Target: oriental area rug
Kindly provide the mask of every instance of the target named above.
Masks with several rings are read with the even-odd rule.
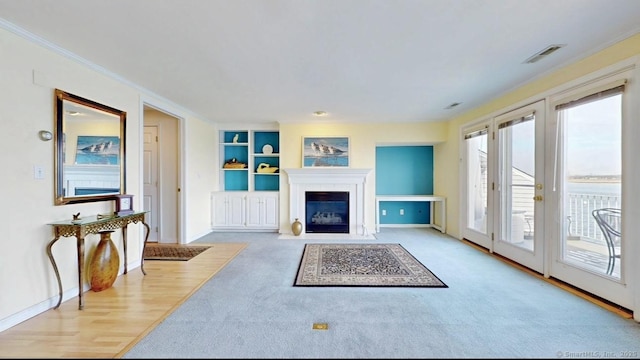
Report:
[[[348,286],[389,287],[435,287],[444,288],[449,287],[399,244],[305,244],[294,286]]]
[[[197,246],[163,245],[147,245],[144,250],[144,260],[164,260],[187,261],[201,253],[209,248],[209,246]]]

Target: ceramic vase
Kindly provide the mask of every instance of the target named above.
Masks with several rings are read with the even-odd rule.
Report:
[[[294,222],[292,224],[292,231],[295,236],[299,236],[301,234],[302,230],[302,224],[297,217]]]
[[[112,286],[117,277],[119,269],[119,255],[116,247],[112,240],[110,234],[114,231],[102,231],[100,234],[101,238],[96,248],[90,263],[89,269],[91,289],[97,292],[104,290]]]

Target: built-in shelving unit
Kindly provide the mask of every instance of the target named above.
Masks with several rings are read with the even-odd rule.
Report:
[[[253,165],[252,170],[254,191],[279,191],[279,134],[277,131],[252,131],[253,145],[252,161]],[[258,172],[259,167],[264,163],[270,171],[264,172]],[[278,169],[276,172],[270,172],[276,168]]]
[[[242,163],[248,166],[249,158],[248,154],[249,142],[248,131],[220,131],[220,146],[221,162],[222,166],[228,161],[235,159],[237,163]],[[221,170],[221,185],[225,191],[246,191],[249,189],[248,184],[248,167],[240,168],[223,168]]]
[[[220,191],[212,193],[212,228],[217,229],[277,230],[279,225],[279,185],[280,181],[279,158],[279,132],[275,130],[235,130],[221,130],[219,134],[220,153]],[[235,164],[244,164],[246,166],[225,168],[224,164],[233,159]]]
[[[221,174],[220,183],[222,191],[279,191],[279,135],[279,131],[272,131],[254,130],[250,131],[242,130],[222,130],[220,134]],[[240,163],[246,164],[245,168],[224,168],[224,164],[233,159]],[[258,167],[267,167],[266,171],[258,173]]]

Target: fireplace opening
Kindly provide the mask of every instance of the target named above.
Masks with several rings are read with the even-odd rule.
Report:
[[[349,192],[329,192],[325,191],[321,192],[311,191],[305,192],[305,233],[349,233]]]

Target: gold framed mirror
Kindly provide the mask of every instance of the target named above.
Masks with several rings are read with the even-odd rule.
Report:
[[[69,93],[55,88],[54,179],[55,196],[54,205],[113,200],[115,195],[126,193],[125,184],[125,146],[126,112]]]

